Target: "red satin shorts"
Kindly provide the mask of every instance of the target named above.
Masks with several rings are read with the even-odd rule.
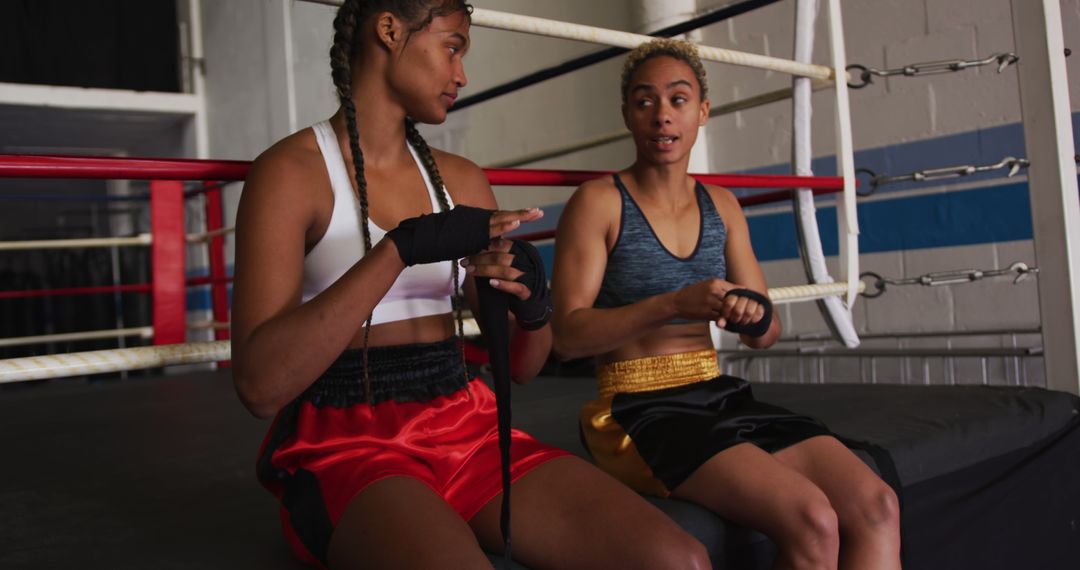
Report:
[[[331,533],[352,499],[368,486],[387,477],[408,477],[426,484],[467,521],[502,491],[494,393],[480,379],[473,379],[464,389],[423,402],[386,401],[372,405],[360,403],[346,407],[316,406],[310,401],[299,399],[279,414],[261,448],[258,472],[262,483],[280,499],[283,528],[291,546],[300,560],[324,567]],[[539,442],[523,432],[513,430],[511,452],[513,481],[542,463],[569,453]]]

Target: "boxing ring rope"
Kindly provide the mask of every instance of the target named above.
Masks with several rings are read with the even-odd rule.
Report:
[[[228,172],[230,181],[243,181],[250,167],[250,162],[234,161],[103,157],[27,155],[0,155],[0,178],[40,178],[163,180],[196,180],[206,178],[223,179],[222,173]],[[612,174],[611,170],[567,170],[483,168],[490,185],[498,186],[576,186],[588,181]],[[845,184],[842,178],[831,176],[811,176],[691,173],[693,177],[705,183],[731,187],[769,189],[791,187],[802,187],[823,190],[841,190]],[[62,171],[62,176],[53,176],[48,165],[54,165]],[[153,172],[147,171],[143,165],[148,162],[154,163]],[[196,168],[191,162],[205,164],[203,169]]]
[[[632,136],[625,128],[604,134],[591,137],[577,142],[527,154],[493,163],[491,167],[505,168],[518,167],[526,164],[563,156],[630,138]],[[739,100],[710,108],[709,119],[751,109],[772,103],[792,98],[794,89],[790,87],[763,93]],[[820,90],[833,86],[833,81],[814,79],[811,84],[814,91]]]
[[[653,40],[653,36],[497,11],[488,9],[474,8],[471,15],[472,25],[481,27],[584,42],[631,49]],[[698,45],[699,55],[703,60],[820,79],[834,80],[841,75],[847,81],[847,70],[806,63],[756,54],[702,45]],[[341,0],[303,0],[308,2],[340,7]]]
[[[231,344],[227,341],[216,341],[103,350],[0,360],[0,384],[111,372],[183,364],[191,364],[229,360],[231,356]],[[770,288],[767,293],[776,304],[817,299],[844,293],[847,289],[846,283],[834,283]]]
[[[8,347],[55,342],[64,342],[84,340],[94,340],[136,336],[148,339],[153,337],[153,327],[132,327],[128,328],[55,334],[21,337],[12,337],[0,339],[0,347]]]
[[[631,49],[656,38],[651,36],[553,20],[476,8],[472,14],[472,24],[476,26],[557,38],[587,42]],[[705,60],[814,78],[835,80],[835,69],[824,66],[797,62],[780,58],[699,45],[699,56]],[[842,74],[846,79],[846,70]]]
[[[202,233],[188,234],[185,238],[187,242],[192,244],[210,241],[215,238],[224,236],[235,232],[235,227],[231,226],[211,231],[203,232]]]
[[[464,97],[456,101],[450,112],[452,113],[463,109],[572,72],[614,58],[627,52],[625,48],[609,47],[604,49],[582,55],[555,65],[543,68]],[[718,23],[755,10],[774,4],[780,0],[741,0],[726,4],[689,19],[648,33],[651,36],[669,38],[689,33],[712,24]]]
[[[152,293],[152,285],[148,283],[138,283],[136,284],[129,284],[58,288],[27,290],[18,290],[0,291],[0,299],[20,299],[55,296],[111,294],[120,293]]]
[[[843,195],[838,206],[838,217],[841,269],[841,276],[847,283],[846,306],[834,305],[833,309],[823,312],[832,329],[837,332],[847,346],[854,346],[858,344],[850,319],[850,309],[858,293],[858,231],[855,210],[855,190],[849,102],[846,87],[848,79],[842,34],[839,0],[827,0],[829,11],[830,44],[833,67],[829,67],[700,45],[698,49],[701,59],[753,68],[786,73],[798,76],[833,81],[836,98],[838,169],[845,179]],[[472,14],[472,23],[478,26],[627,48],[632,48],[652,40],[651,36],[476,8]],[[810,269],[808,264],[808,276],[817,282],[831,282],[832,278],[824,271]],[[315,3],[337,6],[342,2],[333,0],[315,0]],[[808,253],[813,258],[825,258],[822,253],[811,249]],[[820,243],[820,238],[808,240],[811,247],[815,241]],[[844,82],[836,82],[837,77],[844,77]]]
[[[231,229],[222,227],[220,216],[220,182],[244,179],[251,164],[238,161],[115,159],[23,155],[0,157],[0,177],[40,178],[151,179],[151,194],[179,195],[181,200],[170,199],[171,207],[152,212],[153,221],[184,238],[175,243],[160,245],[155,242],[154,291],[162,290],[183,311],[183,242],[211,241],[211,283],[221,283],[229,280],[223,273],[223,250],[223,235]],[[839,179],[827,180],[796,176],[696,175],[702,182],[737,187],[797,187],[809,192],[843,191],[838,214],[841,237],[841,262],[848,275],[848,283],[824,283],[769,289],[769,295],[778,303],[827,298],[847,293],[849,307],[863,284],[857,277],[857,257],[851,275],[852,253],[857,254],[857,231],[854,214],[854,175],[851,157],[850,120],[838,0],[828,0],[833,66],[829,67],[705,46],[698,46],[701,59],[791,74],[833,83],[836,94]],[[229,343],[224,340],[209,343],[163,344],[155,334],[155,346],[0,360],[0,383],[190,363],[229,360]],[[631,49],[654,38],[649,36],[476,8],[472,15],[473,25],[621,47]],[[203,234],[183,235],[183,188],[165,180],[208,180],[201,192],[206,192],[218,211]],[[605,173],[577,171],[517,171],[486,169],[491,185],[576,185]],[[226,300],[224,287],[215,287],[215,317],[213,325],[217,333],[228,334],[214,325],[221,324],[217,299]],[[797,90],[798,84],[791,90],[781,90],[754,98],[766,102],[784,99]],[[156,261],[169,253],[182,260],[159,272]],[[785,199],[789,192],[774,192],[769,198]],[[316,3],[340,5],[332,0],[323,0]],[[155,300],[154,318],[156,322],[158,305]],[[760,104],[735,102],[735,106]]]
[[[151,179],[151,195],[164,192],[171,195],[173,217],[183,220],[182,188],[179,182],[161,182],[187,180],[243,180],[251,163],[237,161],[177,160],[136,158],[0,155],[0,178]],[[163,366],[229,360],[229,341],[220,340],[215,342],[158,344],[146,347],[126,348],[0,360],[0,383],[4,383]],[[696,174],[697,178],[708,183],[747,188],[808,187],[819,193],[839,192],[844,180],[836,177],[811,177],[772,175]],[[573,186],[610,173],[606,171],[572,171],[488,169],[484,171],[492,185],[527,186]],[[32,291],[0,291],[0,299],[64,294],[87,294],[113,292],[152,292],[157,283]],[[770,288],[769,293],[778,304],[842,293],[843,284]],[[184,286],[228,283],[232,279],[224,275],[184,278],[182,264],[173,268],[175,286],[168,287],[182,297]],[[155,327],[69,334],[85,339],[86,335],[145,336],[160,329]],[[791,192],[780,191],[745,197],[762,201],[783,201]],[[229,228],[221,228],[219,219],[215,229],[192,236],[220,240]],[[211,329],[227,334],[224,315],[216,314]],[[173,219],[172,235],[183,236],[183,226]],[[57,340],[54,336],[33,338],[40,341]],[[76,340],[75,336],[60,336],[64,340]],[[180,248],[176,256],[184,258]]]
[[[830,332],[848,348],[856,348],[860,343],[851,315],[855,292],[851,288],[859,273],[857,258],[853,260],[852,252],[857,253],[857,221],[853,200],[841,200],[836,210],[840,236],[840,257],[841,275],[848,275],[847,305],[838,297],[826,297],[818,300],[817,307]],[[808,280],[812,283],[830,283],[834,281],[828,270],[816,214],[816,206],[813,191],[804,187],[794,192],[792,197],[801,260]],[[810,79],[796,77],[793,82],[792,163],[794,174],[812,175],[812,87]],[[818,0],[798,0],[796,6],[795,59],[799,61],[810,61],[813,55],[815,23],[818,15]],[[837,168],[854,186],[853,151],[850,128],[850,113],[839,112],[837,116]],[[834,64],[838,69],[845,66],[842,44],[832,46]],[[842,28],[839,18],[839,11],[830,9],[830,20],[833,39]],[[847,109],[846,86],[836,86],[837,109]],[[845,184],[845,196],[849,190]]]
[[[154,179],[159,193],[181,191],[174,185],[165,185],[160,181],[197,179],[225,181],[244,179],[250,164],[238,161],[163,160],[151,159],[107,159],[80,157],[0,156],[0,177]],[[215,343],[172,344],[0,361],[0,382],[24,380],[196,362],[228,360],[228,342],[220,340]],[[838,0],[829,0],[834,67],[829,67],[699,45],[699,54],[706,60],[785,73],[833,82],[837,92],[839,148],[850,155],[850,121],[845,88],[847,78],[843,58],[843,42],[837,36],[840,29]],[[472,15],[473,25],[547,36],[631,48],[654,39],[649,36],[476,8]],[[771,177],[736,175],[697,175],[702,182],[738,187],[800,187],[812,191],[844,191],[841,216],[841,259],[849,261],[854,207],[854,177],[849,157],[839,156],[842,178],[826,181],[809,177]],[[577,171],[515,171],[492,169],[486,171],[492,185],[576,185],[605,173]],[[776,303],[833,297],[847,292],[849,305],[862,283],[853,277],[845,284],[828,283],[769,289]],[[221,257],[222,237],[231,229],[222,227],[219,219],[208,222],[208,232],[184,237],[183,242],[211,241],[211,258]],[[177,268],[182,273],[182,263],[169,265],[168,276],[155,270],[155,292],[158,280],[167,280],[172,302],[179,298],[182,311],[184,300],[175,293],[182,290],[183,278],[176,279]],[[210,282],[220,283],[229,279],[218,271],[221,260],[212,259]],[[774,92],[757,98],[768,102],[785,98],[795,89]],[[217,196],[216,204],[220,210],[220,181],[211,190],[208,182],[203,191]],[[172,227],[177,221],[155,212],[153,220]],[[168,243],[167,250],[182,259],[183,249]],[[215,297],[224,297],[224,288],[215,288]],[[182,220],[182,208],[169,210]],[[771,195],[782,200],[787,193],[778,192]],[[215,298],[215,321],[220,322],[217,305]],[[341,3],[323,0],[317,3],[336,5]],[[842,75],[844,83],[834,81]]]
[[[230,358],[230,344],[227,340],[178,344],[149,346],[19,358],[0,360],[0,384],[7,383],[122,371],[185,364],[195,364],[226,360]]]
[[[82,248],[98,248],[144,246],[152,244],[152,234],[144,233],[136,236],[128,237],[100,238],[67,239],[47,240],[36,240],[5,242],[0,242],[0,251],[13,251],[47,249]]]

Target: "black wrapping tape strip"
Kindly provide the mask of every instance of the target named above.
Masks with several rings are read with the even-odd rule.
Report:
[[[403,263],[407,266],[445,261],[452,261],[478,253],[489,246],[490,240],[490,221],[493,211],[485,209],[459,205],[448,211],[422,215],[404,220],[397,227],[386,234],[395,243]]]
[[[504,566],[510,568],[512,558],[510,528],[510,477],[511,401],[509,341],[509,326],[507,315],[509,300],[512,296],[493,288],[487,278],[475,279],[479,303],[478,320],[483,329],[488,345],[489,357],[493,376],[497,410],[499,445],[503,494],[500,517],[500,528],[504,542]]]

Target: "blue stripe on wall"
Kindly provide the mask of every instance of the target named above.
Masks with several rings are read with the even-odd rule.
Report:
[[[1033,234],[1027,182],[1012,184],[862,203],[857,206],[860,230],[859,253],[874,253],[940,247],[946,247],[1031,239]],[[755,252],[760,262],[799,258],[794,216],[792,212],[747,217]],[[831,206],[818,209],[817,216],[824,254],[838,255],[836,208]],[[554,244],[548,243],[537,246],[550,275],[553,266]]]
[[[1031,239],[1033,229],[1026,182],[1007,185],[862,203],[858,207],[860,253],[870,253]],[[748,222],[756,254],[761,261],[798,258],[797,241],[793,213],[781,213],[749,217]],[[838,254],[836,207],[820,208],[817,215],[824,253],[829,256]]]
[[[867,253],[1032,239],[1031,211],[1026,182],[921,196],[903,196],[904,191],[928,187],[925,183],[903,182],[885,185],[876,192],[880,195],[900,193],[890,199],[859,204],[860,252]],[[1006,156],[1024,157],[1025,153],[1022,124],[1015,123],[934,138],[858,151],[854,154],[857,167],[894,175],[947,166],[995,164]],[[761,261],[798,258],[796,230],[792,212],[754,216],[750,207],[748,220],[755,251]],[[838,254],[836,211],[832,206],[818,209],[817,217],[825,255]],[[934,183],[942,187],[1004,178],[1007,171],[1000,170]],[[825,176],[836,175],[835,156],[826,156],[812,160],[813,172]],[[786,163],[744,171],[749,174],[791,174],[791,165]],[[544,206],[546,217],[540,223],[554,227],[563,204]],[[1074,138],[1080,134],[1080,111],[1072,114]],[[553,245],[539,247],[550,269]],[[732,189],[738,196],[759,191]],[[869,177],[860,174],[860,183],[866,184]]]
[[[976,165],[995,164],[1006,156],[1025,157],[1025,149],[1022,124],[1016,123],[888,146],[855,151],[855,167],[869,169],[879,174],[899,175],[922,170],[971,164]],[[834,154],[817,158],[812,161],[812,169],[815,174],[823,176],[836,176],[836,162]],[[1006,171],[999,170],[938,182],[946,187],[950,182],[958,184],[1005,177]],[[748,174],[775,174],[786,175],[792,173],[789,162],[744,171]],[[910,182],[898,182],[881,187],[877,193],[889,193],[926,187],[926,183]],[[1074,112],[1072,118],[1074,139],[1080,135],[1080,112]],[[865,175],[856,175],[861,185],[868,183],[869,178]],[[736,194],[741,195],[748,191],[736,189]]]

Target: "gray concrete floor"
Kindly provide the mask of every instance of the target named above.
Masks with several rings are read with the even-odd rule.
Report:
[[[236,398],[228,370],[121,380],[57,380],[0,387],[0,443],[3,469],[0,475],[0,569],[50,569],[70,567],[123,569],[224,568],[296,569],[305,567],[294,561],[279,532],[276,500],[257,483],[254,472],[255,455],[269,422],[252,418]],[[575,429],[577,409],[593,392],[590,378],[541,378],[531,385],[515,387],[515,426],[528,430],[548,442],[582,453]]]

